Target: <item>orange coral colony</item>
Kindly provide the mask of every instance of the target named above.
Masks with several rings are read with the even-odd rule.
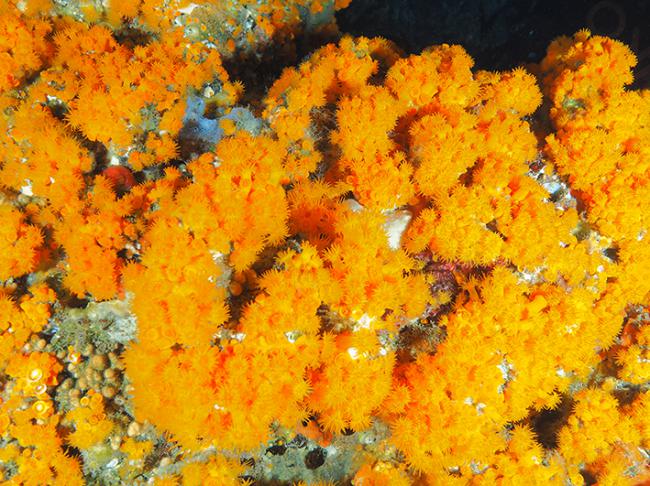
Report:
[[[273,43],[288,44],[301,32],[338,38],[333,13],[350,2],[332,0],[68,2],[4,0],[0,10],[0,482],[13,485],[74,484],[238,485],[243,484],[464,485],[555,484],[641,485],[650,482],[650,250],[650,91],[630,89],[636,56],[623,43],[585,31],[553,41],[541,63],[504,72],[481,71],[461,45],[438,45],[407,57],[386,39],[343,36],[317,49],[299,64],[287,67],[270,87],[244,86],[227,69],[236,60],[263,62],[262,50]],[[276,53],[288,65],[296,50]]]

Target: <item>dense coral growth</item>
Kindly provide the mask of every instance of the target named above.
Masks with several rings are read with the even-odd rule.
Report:
[[[246,484],[250,482],[371,485],[442,484],[642,484],[650,479],[649,317],[650,133],[650,92],[629,90],[635,58],[625,44],[584,31],[554,41],[540,65],[498,73],[474,70],[472,58],[459,46],[439,45],[407,58],[388,40],[345,37],[317,49],[298,66],[288,67],[264,94],[261,79],[243,99],[243,85],[230,77],[222,57],[264,59],[262,49],[314,31],[333,33],[332,13],[346,1],[143,2],[0,2],[0,475],[9,484]]]

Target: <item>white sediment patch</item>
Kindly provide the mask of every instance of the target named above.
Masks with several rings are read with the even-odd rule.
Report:
[[[394,210],[386,213],[386,220],[384,227],[388,240],[388,244],[391,249],[396,250],[400,249],[402,236],[412,218],[411,212],[403,209],[404,210]]]

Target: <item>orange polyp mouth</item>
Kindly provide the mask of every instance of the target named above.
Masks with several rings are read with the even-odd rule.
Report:
[[[115,191],[121,193],[126,192],[132,188],[136,183],[136,181],[131,170],[123,166],[111,166],[103,170],[102,173],[112,184]]]

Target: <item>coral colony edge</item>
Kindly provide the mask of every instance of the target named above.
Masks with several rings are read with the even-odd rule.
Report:
[[[345,36],[337,31],[333,12],[346,6],[345,0],[235,0],[191,3],[177,0],[0,0],[0,483],[11,485],[538,485],[650,485],[650,234],[650,91],[630,89],[636,57],[624,43],[583,30],[552,41],[542,62],[503,72],[477,70],[462,46],[442,44],[408,56],[386,39]],[[304,57],[298,46],[314,45]]]

